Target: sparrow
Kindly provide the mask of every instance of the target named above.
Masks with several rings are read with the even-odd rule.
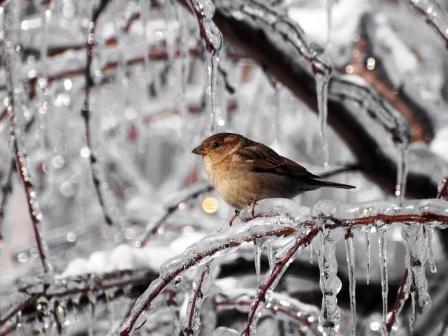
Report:
[[[350,189],[355,188],[354,186],[321,180],[319,176],[313,174],[297,163],[276,153],[273,149],[261,143],[253,141],[241,135],[233,133],[217,133],[203,140],[201,144],[192,150],[192,153],[203,156],[207,173],[212,184],[226,203],[239,210],[248,205],[253,204],[262,199],[271,198],[292,198],[306,191],[314,190],[323,187]],[[254,210],[252,207],[252,215]]]

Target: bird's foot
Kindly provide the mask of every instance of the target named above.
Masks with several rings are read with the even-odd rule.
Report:
[[[255,200],[254,199],[251,203],[251,213],[253,218],[255,218],[255,208],[256,204],[257,204]]]
[[[232,225],[235,219],[239,216],[240,212],[239,210],[235,209],[235,213],[234,214],[231,218],[229,222],[229,226],[233,226]]]

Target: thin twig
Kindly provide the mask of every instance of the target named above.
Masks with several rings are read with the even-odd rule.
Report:
[[[300,247],[308,245],[319,232],[319,227],[315,225],[312,229],[307,232],[307,234],[298,239],[295,244],[292,245],[281,259],[277,261],[272,271],[258,291],[257,297],[251,306],[248,316],[246,327],[242,333],[242,335],[246,336],[250,336],[250,330],[255,316],[261,303],[265,301],[267,291],[271,289],[278,279],[283,273],[289,262],[294,256]]]
[[[241,244],[265,237],[278,237],[291,235],[292,233],[296,232],[297,228],[292,226],[286,226],[277,229],[254,233],[239,239],[231,239],[220,245],[203,252],[194,254],[194,256],[188,259],[177,268],[170,272],[164,275],[161,275],[155,282],[155,284],[149,292],[145,292],[137,301],[143,300],[142,304],[136,306],[135,305],[131,314],[123,324],[120,331],[120,336],[129,335],[140,315],[165,288],[168,284],[185,271],[196,265],[203,260],[208,257],[214,256],[218,252],[231,248],[240,246]]]
[[[106,209],[103,192],[101,187],[102,183],[99,173],[99,169],[96,155],[93,151],[91,139],[90,118],[90,96],[91,90],[94,85],[94,83],[91,72],[91,68],[93,57],[93,50],[95,43],[95,31],[98,19],[103,11],[105,10],[110,1],[111,0],[102,0],[98,6],[94,11],[91,21],[89,24],[89,30],[86,48],[86,65],[84,70],[85,84],[85,91],[84,89],[85,96],[83,105],[81,111],[81,115],[84,121],[85,129],[85,137],[86,145],[89,150],[89,156],[91,172],[94,186],[101,209],[104,216],[105,221],[108,225],[112,225],[113,222]]]
[[[2,197],[0,203],[0,240],[4,239],[3,238],[2,231],[3,233],[3,223],[6,210],[5,209],[9,198],[12,192],[12,178],[15,167],[15,161],[16,160],[12,159],[10,164],[4,181],[2,185],[1,190]]]
[[[140,246],[145,247],[151,237],[158,232],[159,229],[167,220],[169,218],[176,212],[180,204],[196,198],[204,193],[210,192],[214,188],[209,185],[201,189],[197,190],[193,190],[193,192],[187,195],[176,203],[166,207],[165,212],[154,222],[148,225],[144,238],[140,242]]]
[[[7,71],[8,93],[8,103],[7,110],[10,121],[10,138],[15,158],[15,165],[23,185],[27,201],[28,209],[32,223],[35,239],[40,260],[45,273],[49,272],[49,266],[47,261],[47,257],[43,243],[39,227],[42,219],[42,215],[39,208],[36,192],[33,184],[32,179],[26,166],[26,154],[24,149],[19,149],[17,134],[17,121],[16,112],[13,73],[14,69],[13,62],[11,51],[4,47],[4,55]]]
[[[215,247],[211,247],[205,251],[200,251],[193,253],[182,263],[171,271],[160,275],[158,279],[153,282],[137,301],[131,313],[121,327],[120,336],[129,335],[133,328],[138,318],[150,305],[153,301],[165,288],[171,282],[185,271],[197,265],[206,258],[214,256],[218,252],[231,248],[238,247],[243,243],[253,241],[260,238],[289,236],[296,232],[301,227],[307,226],[311,227],[310,231],[292,247],[281,261],[277,263],[273,271],[274,277],[269,277],[268,281],[262,288],[259,293],[260,298],[264,297],[267,289],[281,272],[286,262],[292,255],[301,245],[309,243],[316,236],[319,231],[316,225],[316,220],[323,219],[320,217],[314,217],[297,223],[293,226],[286,226],[273,230],[251,233],[238,239],[230,239]],[[352,227],[368,225],[379,223],[388,224],[397,222],[401,223],[414,222],[423,224],[430,223],[437,221],[444,224],[448,224],[448,216],[441,215],[433,213],[424,213],[420,214],[390,215],[380,214],[371,216],[349,219],[327,218],[332,223],[325,226],[327,230],[333,230],[342,227]],[[250,227],[250,220],[246,223]],[[253,316],[248,319],[253,319]]]
[[[408,268],[406,268],[399,288],[397,292],[396,298],[386,324],[386,329],[389,335],[391,331],[394,324],[405,301],[406,297],[406,292],[405,290],[407,282],[409,272]]]
[[[151,272],[114,271],[100,275],[93,275],[89,274],[81,276],[76,276],[64,278],[64,282],[57,286],[53,285],[49,286],[45,285],[41,286],[42,290],[38,292],[34,291],[22,301],[16,304],[5,312],[3,316],[0,316],[0,326],[5,327],[6,324],[22,312],[34,306],[40,298],[44,298],[48,301],[55,298],[65,298],[80,294],[86,295],[92,292],[97,292],[101,293],[108,289],[117,288],[123,288],[130,285],[139,285],[147,283],[148,279],[154,278],[155,274]],[[21,292],[26,292],[26,290],[21,290]],[[68,285],[73,284],[72,287]]]
[[[194,317],[197,309],[198,309],[197,305],[198,301],[203,299],[203,295],[202,288],[205,277],[210,273],[210,262],[205,267],[200,276],[200,278],[196,289],[193,288],[192,294],[192,300],[190,305],[187,309],[187,312],[189,312],[187,324],[183,330],[185,335],[193,335],[194,333],[193,327],[194,321]]]
[[[439,37],[444,43],[446,48],[448,48],[448,36],[447,32],[442,30],[442,29],[439,25],[435,23],[433,18],[436,18],[436,15],[445,17],[442,19],[448,20],[446,16],[446,11],[435,1],[429,4],[435,7],[435,8],[430,7],[426,10],[420,3],[419,1],[411,0],[404,0],[408,5],[416,11],[418,15],[422,16],[427,24],[436,32]],[[425,4],[427,1],[421,3]]]

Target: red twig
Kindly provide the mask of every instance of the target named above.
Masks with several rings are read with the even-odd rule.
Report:
[[[424,18],[426,23],[431,27],[433,28],[433,29],[446,45],[444,46],[448,48],[448,37],[446,33],[437,25],[431,17],[430,18],[431,13],[430,11],[426,11],[424,7],[419,6],[419,1],[407,0],[406,1],[411,8],[412,8],[420,15]],[[446,15],[446,12],[438,6],[435,7],[440,9],[440,12],[437,12],[437,15]],[[438,5],[436,1],[435,3],[437,5]]]
[[[140,315],[165,288],[175,278],[188,269],[194,266],[207,257],[209,257],[221,251],[231,248],[240,246],[241,244],[265,237],[278,237],[291,235],[292,233],[296,232],[297,228],[291,226],[287,227],[282,227],[275,230],[252,234],[249,235],[240,239],[233,239],[226,242],[219,246],[210,249],[204,252],[198,253],[188,259],[177,268],[174,270],[162,276],[157,279],[149,292],[145,292],[138,300],[143,302],[136,304],[131,314],[124,323],[121,328],[120,335],[129,335],[135,323]]]
[[[204,193],[209,192],[214,188],[210,186],[207,186],[199,190],[197,190],[186,196],[174,204],[167,207],[165,211],[152,225],[148,226],[147,230],[144,237],[140,242],[140,247],[144,247],[150,239],[166,221],[172,214],[174,214],[179,207],[180,204],[196,198],[200,195]]]
[[[308,328],[315,334],[320,335],[320,333],[316,333],[312,328],[312,324],[308,318],[308,317],[314,315],[304,313],[291,308],[280,304],[280,302],[275,302],[269,302],[272,304],[266,305],[266,309],[268,309],[272,314],[276,314],[280,313],[286,316],[290,319],[294,321],[300,326],[304,326]],[[249,310],[251,305],[253,302],[247,299],[236,299],[232,300],[226,299],[218,299],[214,301],[217,307],[224,309],[228,309],[234,307],[241,307],[246,308]],[[317,324],[318,319],[315,319],[315,320]]]
[[[401,308],[404,303],[406,297],[405,296],[406,294],[405,289],[407,282],[409,270],[406,268],[399,288],[397,292],[397,295],[394,303],[388,320],[387,319],[386,328],[386,329],[389,335],[395,322],[399,314],[399,312]]]
[[[101,180],[98,171],[99,169],[96,156],[93,150],[91,141],[90,118],[90,98],[91,88],[95,85],[91,73],[91,67],[93,56],[93,50],[95,43],[94,39],[95,37],[95,31],[98,19],[101,14],[109,4],[110,0],[102,0],[98,6],[94,11],[91,21],[89,24],[89,32],[86,47],[86,65],[84,71],[84,75],[86,83],[85,86],[85,96],[83,106],[81,110],[81,115],[84,121],[85,129],[85,137],[86,145],[90,153],[89,158],[92,177],[94,186],[100,206],[104,216],[105,222],[109,225],[113,224],[112,218],[111,218],[106,210],[105,205],[104,196],[101,187]]]
[[[186,310],[190,312],[189,313],[187,324],[183,331],[185,335],[193,335],[194,333],[193,326],[196,309],[198,309],[197,304],[199,299],[203,299],[202,287],[205,277],[209,275],[210,269],[210,263],[208,263],[205,267],[200,276],[199,282],[198,282],[196,290],[194,290],[192,294],[193,298],[191,302],[191,306]]]
[[[191,10],[195,16],[197,20],[200,34],[201,37],[204,42],[206,50],[210,53],[213,54],[217,53],[221,49],[222,45],[222,40],[224,39],[220,36],[221,41],[219,46],[215,46],[212,40],[209,35],[213,33],[211,32],[207,33],[208,29],[204,25],[204,20],[210,19],[205,17],[204,13],[198,9],[195,3],[195,0],[184,0],[189,6]],[[215,29],[221,34],[216,26]],[[206,8],[205,11],[209,11]]]
[[[283,274],[285,267],[301,246],[305,246],[311,242],[314,237],[318,234],[319,230],[318,226],[314,226],[308,233],[296,241],[296,242],[276,264],[269,276],[260,288],[258,292],[257,298],[251,306],[248,316],[246,327],[242,333],[242,335],[246,336],[250,336],[250,330],[256,313],[261,302],[265,300],[267,291],[271,289],[271,288],[279,277]]]
[[[44,289],[47,287],[42,285],[42,291],[31,294],[23,300],[4,312],[4,315],[0,316],[0,326],[7,330],[7,322],[17,316],[21,312],[35,306],[40,298],[44,298],[49,301],[55,298],[61,298],[70,297],[77,294],[86,294],[97,291],[102,294],[106,289],[117,288],[123,288],[130,285],[141,284],[148,280],[147,273],[132,274],[130,271],[116,271],[104,274],[101,276],[88,274],[77,278],[77,276],[63,279],[68,284],[74,283],[67,289],[63,283],[60,287],[56,286],[51,286],[51,289]]]
[[[260,290],[259,295],[259,302],[263,299],[269,286],[272,285],[275,279],[281,272],[286,263],[300,246],[307,244],[316,236],[319,230],[315,224],[315,217],[292,226],[286,226],[275,230],[260,232],[248,235],[239,239],[231,239],[218,246],[212,247],[206,251],[198,252],[187,259],[180,265],[172,271],[162,275],[152,283],[150,287],[137,301],[130,315],[123,324],[121,328],[120,335],[128,335],[132,330],[135,323],[140,315],[165,288],[174,279],[188,269],[196,265],[207,257],[210,257],[221,251],[231,248],[240,246],[243,242],[248,242],[267,237],[272,237],[289,236],[297,231],[298,227],[311,226],[310,231],[296,243],[276,265],[273,270],[272,274]],[[430,213],[423,213],[421,214],[391,215],[378,214],[374,216],[370,216],[351,219],[347,219],[327,218],[335,224],[326,224],[326,229],[332,230],[341,227],[352,227],[372,224],[380,221],[384,224],[398,222],[404,223],[411,222],[425,223],[437,221],[444,224],[448,224],[448,216],[446,216]],[[249,321],[254,318],[249,316]]]
[[[32,223],[34,234],[39,256],[44,271],[46,274],[49,270],[46,253],[43,244],[39,227],[41,222],[42,216],[41,212],[40,212],[33,183],[26,166],[26,155],[24,150],[19,148],[17,136],[17,120],[15,112],[15,99],[13,75],[14,68],[13,64],[12,55],[9,55],[5,47],[4,55],[6,62],[7,75],[9,104],[7,107],[7,111],[10,118],[10,137],[15,159],[15,163],[17,171],[23,184],[27,200],[28,209]]]

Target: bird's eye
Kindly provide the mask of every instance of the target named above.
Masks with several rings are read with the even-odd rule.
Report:
[[[212,144],[212,148],[216,149],[217,148],[221,145],[217,142],[213,142]]]

